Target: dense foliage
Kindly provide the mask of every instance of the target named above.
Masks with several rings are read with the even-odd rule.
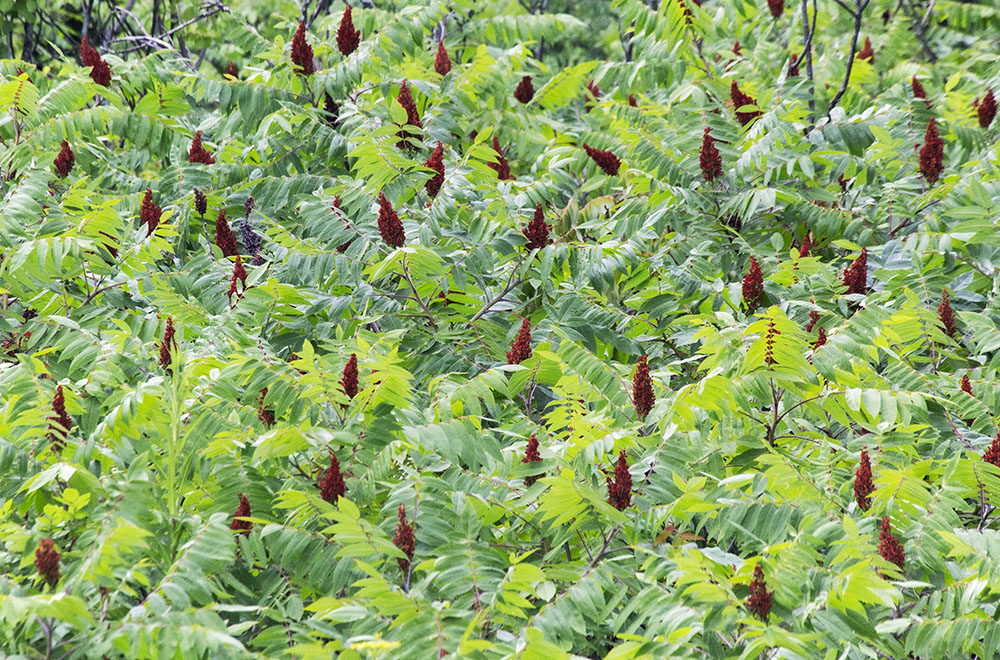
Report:
[[[265,2],[81,3],[81,10],[7,1],[0,90],[0,649],[12,658],[273,658],[992,658],[1000,644],[1000,386],[1000,264],[996,6],[947,0],[747,2],[736,0],[487,1]]]

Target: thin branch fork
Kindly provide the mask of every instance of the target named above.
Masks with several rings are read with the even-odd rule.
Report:
[[[827,113],[828,120],[832,111],[837,105],[845,93],[848,86],[857,50],[857,44],[861,29],[863,13],[869,4],[871,0],[855,0],[855,7],[851,8],[842,0],[833,0],[854,18],[855,25],[851,41],[850,49],[846,67],[845,75],[841,86],[831,103]]]

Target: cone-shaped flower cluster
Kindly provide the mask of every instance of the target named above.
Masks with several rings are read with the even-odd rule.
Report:
[[[796,53],[792,53],[789,60],[788,75],[790,77],[799,76],[799,55]]]
[[[917,79],[916,75],[911,78],[911,87],[914,97],[920,99],[924,100],[928,107],[930,107],[930,103],[926,96],[926,92],[921,82]]]
[[[318,482],[321,498],[331,504],[335,504],[338,498],[344,496],[346,491],[343,475],[340,470],[340,464],[334,453],[330,451],[330,463],[324,475]]]
[[[407,558],[396,558],[400,569],[403,573],[407,572],[415,551],[415,537],[411,525],[407,522],[404,504],[400,504],[398,510],[398,521],[393,540],[394,544]]]
[[[61,578],[61,574],[59,566],[60,558],[60,554],[55,548],[53,541],[49,538],[45,538],[40,541],[35,553],[35,565],[39,576],[48,584],[50,588],[55,588]]]
[[[867,451],[867,447],[864,447],[861,452],[859,462],[855,472],[855,477],[853,486],[856,503],[861,510],[866,511],[870,508],[871,504],[870,496],[874,491],[874,485],[872,479],[872,472],[870,460]]]
[[[401,83],[397,99],[398,103],[405,109],[407,116],[406,126],[412,126],[416,128],[423,128],[416,105],[406,80]],[[411,148],[412,146],[405,138],[413,135],[409,131],[404,129],[396,133],[400,140],[397,144],[397,148]]]
[[[703,139],[700,151],[699,162],[703,177],[705,181],[711,181],[722,175],[722,168],[721,157],[719,152],[710,133],[710,129],[706,127],[703,133]]]
[[[264,403],[269,389],[265,387],[259,391],[258,406],[258,420],[267,427],[272,427],[275,423],[275,418],[273,409],[265,407]]]
[[[383,193],[380,193],[378,199],[380,207],[378,219],[378,227],[381,235],[386,244],[391,247],[402,247],[405,243],[405,232],[400,219],[388,200]]]
[[[65,440],[73,424],[72,420],[66,412],[64,395],[62,385],[58,385],[52,403],[52,409],[55,414],[48,418],[49,422],[47,438],[53,448],[57,452],[61,452],[65,444]]]
[[[943,168],[943,141],[939,136],[933,116],[929,122],[926,130],[924,143],[919,152],[919,170],[929,184],[935,183],[938,179]]]
[[[628,99],[628,103],[630,107],[637,107],[637,100],[634,94],[629,94]]]
[[[882,516],[880,523],[880,532],[879,555],[885,560],[898,566],[901,571],[904,567],[904,550],[900,542],[893,536],[890,521],[888,516]]]
[[[298,28],[292,40],[291,51],[291,60],[296,66],[295,72],[301,75],[311,75],[315,72],[314,61],[314,53],[306,38],[306,27],[304,21],[300,21]]]
[[[189,153],[189,163],[214,164],[215,159],[202,144],[201,131],[197,131],[190,146]]]
[[[358,385],[359,380],[358,363],[356,354],[352,353],[342,372],[342,377],[340,382],[341,388],[348,397],[352,399],[356,396],[359,390]]]
[[[874,65],[874,52],[872,44],[869,37],[866,36],[863,46],[857,54],[857,59],[865,60]]]
[[[424,165],[429,168],[435,171],[435,174],[425,182],[425,189],[429,197],[435,197],[439,192],[445,180],[445,173],[443,161],[443,144],[438,141],[434,150],[429,158],[425,161]]]
[[[810,333],[820,319],[821,315],[817,310],[811,310],[809,313],[809,320],[805,327],[805,332]]]
[[[997,104],[992,90],[988,88],[986,94],[980,102],[977,108],[977,116],[979,123],[982,128],[988,128],[994,120],[997,110]]]
[[[352,7],[347,3],[337,33],[336,39],[339,51],[346,56],[354,52],[358,47],[360,40],[360,31],[355,29],[352,17]]]
[[[756,100],[739,89],[738,83],[734,80],[731,84],[731,99],[737,119],[742,126],[746,126],[757,118],[763,114],[758,110],[747,112],[740,112],[739,108],[749,105],[756,106]]]
[[[846,294],[865,294],[867,290],[867,249],[863,248],[860,254],[844,271],[842,277],[843,284],[847,287]]]
[[[237,253],[232,275],[230,281],[228,292],[229,303],[231,308],[235,308],[235,303],[232,297],[238,293],[236,303],[242,298],[246,290],[246,282],[248,275],[244,267],[240,256]],[[238,281],[242,287],[240,290],[237,285]]]
[[[452,65],[450,58],[446,49],[443,44],[443,39],[437,43],[437,49],[434,66],[435,71],[440,75],[443,76],[450,72]]]
[[[817,332],[817,338],[812,347],[814,351],[827,343],[827,336],[824,328],[820,326]]]
[[[960,390],[966,394],[973,395],[972,385],[968,375],[963,375],[960,384]]]
[[[345,242],[337,246],[337,251],[343,253],[350,246],[354,239],[350,239]],[[340,204],[340,200],[339,196],[335,196],[334,201],[334,205],[330,210],[342,210]],[[351,229],[351,226],[345,217],[344,222],[348,229]]]
[[[239,503],[230,526],[231,530],[235,531],[244,536],[248,536],[252,527],[252,522],[238,519],[242,517],[250,517],[251,511],[249,500],[243,493],[238,494]]]
[[[609,176],[614,176],[618,174],[621,163],[620,159],[610,151],[594,149],[585,143],[583,147],[588,156]]]
[[[157,227],[162,213],[162,208],[153,202],[153,194],[151,189],[147,188],[142,201],[140,211],[140,217],[141,223],[147,226],[147,234],[152,234]]]
[[[523,104],[528,104],[534,96],[535,91],[532,83],[532,79],[530,75],[524,75],[515,90],[514,95],[516,100]]]
[[[632,480],[628,468],[626,452],[622,449],[614,468],[613,475],[606,477],[609,504],[620,511],[628,508],[631,502]]]
[[[238,72],[235,64],[229,60],[227,70],[225,75],[233,78],[234,79],[239,79]]]
[[[59,176],[63,178],[66,177],[73,167],[75,162],[75,155],[69,145],[67,140],[63,139],[61,143],[61,149],[54,161],[54,165]]]
[[[168,317],[167,323],[159,350],[159,360],[162,368],[170,372],[171,358],[171,352],[177,347],[177,343],[175,339],[175,329],[173,323],[172,317]]]
[[[90,45],[86,35],[81,39],[80,54],[83,65],[91,67],[90,77],[96,83],[106,87],[110,85],[111,81],[111,71],[109,65],[101,59],[100,54]]]
[[[773,592],[768,592],[763,570],[760,564],[757,564],[754,569],[753,577],[749,585],[749,595],[746,602],[748,610],[757,618],[766,623],[772,608],[772,598]]]
[[[329,126],[334,127],[339,123],[339,113],[340,107],[329,93],[330,92],[324,92],[324,111],[325,115],[324,120]]]
[[[588,112],[593,108],[593,104],[599,101],[601,97],[601,91],[600,89],[593,80],[588,82],[585,93],[585,111]]]
[[[811,250],[813,246],[812,238],[812,234],[807,230],[804,236],[800,246],[799,253],[799,258],[804,258],[810,256]]]
[[[782,16],[784,9],[784,0],[767,0],[769,10],[772,16],[775,18]]]
[[[633,378],[633,401],[637,416],[641,420],[645,420],[655,403],[655,396],[652,385],[647,355],[640,355]]]
[[[747,307],[749,312],[753,312],[761,303],[764,291],[762,270],[754,257],[751,257],[748,271],[744,277],[742,283],[742,294],[743,300]]]
[[[992,441],[990,446],[983,455],[983,460],[995,466],[1000,467],[1000,433],[995,437]]]
[[[533,218],[526,227],[522,229],[522,233],[527,241],[526,247],[528,250],[541,249],[548,245],[551,226],[545,223],[542,205],[538,204],[536,207]]]
[[[540,462],[542,459],[538,450],[539,444],[537,438],[537,434],[533,433],[530,437],[525,451],[525,455],[522,459],[522,463],[527,464],[533,462]],[[529,487],[535,483],[539,477],[538,475],[525,476],[525,485]]]
[[[519,364],[523,361],[529,359],[532,355],[530,324],[527,319],[523,319],[520,330],[512,343],[511,348],[507,355],[508,364]]]
[[[207,211],[207,199],[204,193],[198,189],[194,189],[193,193],[194,197],[194,204],[196,212],[201,216],[205,215]]]
[[[937,310],[942,330],[950,337],[954,338],[957,331],[957,324],[953,309],[950,304],[948,289],[944,289],[942,293],[942,301],[938,307]]]
[[[218,217],[215,224],[215,242],[217,246],[221,250],[224,257],[238,256],[239,251],[236,237],[229,225],[226,218],[225,210],[220,210]]]
[[[499,180],[514,180],[509,164],[504,155],[499,144],[497,136],[493,135],[493,148],[497,155],[497,163],[487,163],[487,166],[495,170]]]

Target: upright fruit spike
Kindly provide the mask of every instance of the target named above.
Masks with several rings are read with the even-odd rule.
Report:
[[[244,267],[240,256],[237,253],[229,285],[228,296],[230,307],[234,308],[236,304],[233,300],[233,296],[237,294],[237,303],[242,298],[246,290],[246,282],[248,275]],[[242,289],[240,290],[236,283],[240,283]]]
[[[912,92],[915,98],[923,100],[929,109],[931,104],[926,95],[926,92],[922,84],[915,75],[911,79],[911,86]]]
[[[348,397],[352,399],[359,393],[358,384],[359,378],[357,354],[352,353],[342,372],[342,377],[340,382],[341,388]]]
[[[768,7],[771,14],[774,18],[778,18],[782,16],[785,6],[784,0],[767,0]]]
[[[601,90],[593,80],[590,80],[587,85],[585,95],[585,111],[588,113],[601,98]]]
[[[756,100],[749,95],[741,91],[736,81],[732,81],[730,90],[733,107],[737,119],[742,126],[746,126],[762,115],[759,109],[754,111],[744,112],[739,111],[740,108],[749,105],[756,106]]]
[[[336,38],[339,51],[345,56],[348,56],[358,48],[360,40],[360,31],[355,29],[352,17],[352,7],[347,3],[338,30]]]
[[[197,131],[190,146],[189,153],[189,163],[214,164],[215,159],[202,144],[201,131]]]
[[[595,149],[584,143],[583,148],[587,154],[598,166],[602,170],[610,176],[614,176],[618,174],[621,163],[620,159],[614,155],[611,151]]]
[[[997,104],[992,90],[988,88],[986,94],[980,102],[977,108],[977,117],[981,128],[988,128],[993,121],[997,112]]]
[[[867,291],[867,277],[868,273],[867,262],[868,257],[866,248],[863,248],[859,255],[844,271],[842,277],[843,284],[847,287],[846,294],[859,294],[864,295]]]
[[[983,455],[982,460],[1000,468],[1000,431],[997,435],[992,441],[990,446]]]
[[[722,175],[722,169],[721,156],[710,133],[710,129],[706,127],[703,133],[703,139],[699,157],[699,162],[703,177],[705,181],[710,182]]]
[[[507,354],[508,364],[518,364],[532,357],[530,324],[527,319],[523,319],[520,330],[512,344],[510,350]]]
[[[743,300],[747,306],[749,312],[753,312],[761,303],[764,291],[762,271],[755,257],[751,257],[748,271],[744,277],[742,283],[742,294]]]
[[[45,538],[40,541],[35,553],[35,564],[38,574],[50,588],[55,588],[61,578],[61,574],[59,566],[60,558],[60,554],[55,548],[53,541],[49,538]]]
[[[954,338],[957,331],[957,324],[955,316],[950,303],[948,289],[942,290],[942,301],[938,307],[937,310],[942,329],[949,337]]]
[[[340,463],[335,455],[331,450],[330,455],[330,463],[324,475],[318,482],[322,499],[334,505],[338,498],[344,496],[346,491],[343,475],[340,470]]]
[[[763,571],[761,564],[757,564],[754,569],[753,577],[749,586],[749,595],[747,601],[747,608],[757,618],[766,623],[772,608],[772,598],[773,592],[768,592]]]
[[[62,385],[58,385],[52,403],[52,409],[55,414],[48,418],[49,424],[47,438],[55,452],[61,452],[65,445],[67,436],[73,425],[73,421],[68,414],[65,408],[65,401]]]
[[[401,83],[397,99],[398,103],[403,107],[407,114],[406,126],[412,126],[419,129],[423,128],[415,102],[406,80]],[[405,139],[411,132],[402,130],[396,134],[400,139],[396,146],[400,148],[412,148],[412,145]]]
[[[201,216],[204,216],[207,211],[207,199],[204,193],[200,190],[196,188],[193,191],[195,211]]]
[[[430,169],[434,170],[435,174],[425,182],[425,189],[429,197],[433,198],[438,194],[445,180],[445,173],[443,159],[443,144],[438,141],[434,150],[429,158],[425,161],[424,165]]]
[[[528,104],[534,96],[535,91],[532,83],[532,79],[530,75],[524,75],[515,90],[514,95],[516,100],[523,104]]]
[[[239,251],[236,237],[229,225],[226,218],[225,210],[220,210],[218,217],[215,224],[215,240],[216,244],[222,252],[224,257],[238,256]]]
[[[879,554],[885,560],[898,566],[901,571],[904,567],[904,550],[900,542],[893,536],[890,521],[888,516],[882,516],[880,523],[880,533]]]
[[[378,219],[378,228],[383,239],[388,246],[396,248],[401,247],[405,245],[405,232],[400,219],[390,203],[383,193],[380,193],[378,199],[380,207]]]
[[[963,375],[960,382],[960,390],[964,393],[969,395],[973,395],[972,385],[968,375]]]
[[[413,529],[406,519],[405,506],[400,504],[398,510],[398,521],[393,540],[394,545],[405,555],[405,558],[396,558],[400,569],[404,574],[407,573],[415,552],[415,537]]]
[[[857,505],[861,510],[866,511],[870,508],[871,504],[870,496],[874,491],[874,485],[872,479],[872,472],[870,460],[867,451],[867,447],[864,447],[861,452],[859,462],[855,472],[855,476],[853,488]]]
[[[265,387],[259,391],[258,406],[258,420],[267,427],[272,427],[275,423],[275,418],[273,409],[265,407],[264,403],[269,389]]]
[[[925,141],[919,153],[919,170],[929,184],[936,183],[943,169],[943,141],[939,136],[934,117],[929,120],[925,135]]]
[[[641,420],[645,420],[655,403],[655,396],[652,385],[647,355],[640,355],[633,378],[633,401],[637,416]]]
[[[110,85],[112,76],[110,68],[108,64],[102,60],[99,54],[90,44],[86,36],[81,39],[80,54],[83,65],[91,67],[90,76],[95,83],[107,87]]]
[[[856,56],[859,59],[867,61],[872,64],[874,64],[874,52],[872,44],[869,37],[866,36],[863,46]]]
[[[621,511],[627,508],[631,502],[632,480],[628,468],[626,452],[622,450],[615,465],[612,477],[607,475],[606,480],[608,492],[608,502],[615,508]]]
[[[499,144],[497,136],[494,134],[492,146],[498,157],[497,163],[487,163],[487,166],[495,170],[498,176],[498,180],[513,180],[514,176],[511,174],[511,170],[509,164],[504,155]]]
[[[527,241],[526,247],[528,250],[541,249],[548,245],[551,226],[545,223],[542,205],[538,204],[536,206],[533,218],[526,227],[522,229],[522,233],[525,237]]]
[[[60,177],[65,178],[72,169],[75,162],[75,155],[73,151],[70,147],[67,140],[63,139],[61,143],[61,149],[53,163]]]
[[[440,40],[437,45],[437,49],[434,66],[435,70],[439,75],[443,76],[450,72],[452,64],[447,51],[443,44],[443,40]]]
[[[250,517],[251,511],[249,500],[242,492],[238,496],[239,504],[233,516],[230,527],[234,531],[241,535],[248,536],[252,528],[252,522],[238,519],[242,517]]]
[[[142,201],[140,211],[140,219],[142,224],[146,225],[147,229],[147,235],[152,234],[157,227],[162,213],[162,208],[153,202],[153,194],[151,189],[147,188]]]
[[[159,351],[159,359],[161,367],[170,373],[171,371],[171,352],[177,348],[177,343],[175,339],[175,329],[173,323],[172,317],[168,317],[166,327],[163,336]]]
[[[542,459],[538,450],[539,444],[537,434],[533,433],[530,437],[526,446],[525,455],[522,459],[522,463],[526,464],[534,462],[540,462]],[[525,484],[528,488],[535,483],[539,477],[538,475],[525,476]]]
[[[291,60],[296,67],[295,72],[301,75],[311,75],[315,72],[314,61],[314,53],[306,38],[306,27],[304,21],[300,21],[299,25],[292,39],[291,52]]]

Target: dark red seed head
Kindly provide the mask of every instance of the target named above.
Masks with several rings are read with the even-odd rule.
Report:
[[[957,323],[954,312],[950,304],[949,294],[947,289],[942,290],[942,301],[938,307],[937,310],[942,330],[950,337],[954,338],[957,331]]]
[[[53,163],[60,177],[66,177],[73,167],[75,162],[75,155],[69,145],[67,140],[63,139],[61,143],[61,149]]]
[[[248,536],[252,527],[252,522],[237,519],[243,517],[250,517],[251,511],[249,500],[242,492],[238,496],[239,503],[230,526],[231,530],[235,531],[244,536]]]
[[[634,94],[629,94],[628,98],[628,102],[630,107],[637,107],[637,100]]]
[[[193,190],[195,211],[200,215],[203,216],[207,213],[207,198],[198,188]]]
[[[991,444],[982,457],[984,461],[996,466],[1000,468],[1000,433],[998,433],[996,437],[993,439]]]
[[[224,257],[237,256],[239,251],[236,237],[229,225],[226,218],[225,210],[220,210],[215,226],[215,240],[216,244],[222,252]]]
[[[522,231],[527,241],[526,247],[528,250],[541,249],[548,245],[551,226],[545,223],[542,205],[538,204],[536,207],[533,218]]]
[[[334,505],[338,498],[344,496],[346,491],[343,475],[340,470],[340,464],[334,453],[330,451],[330,463],[324,475],[318,482],[322,499]]]
[[[620,159],[614,155],[611,151],[594,149],[585,143],[583,148],[587,154],[598,166],[602,170],[610,176],[614,176],[618,174],[621,163]]]
[[[872,478],[872,472],[870,460],[867,451],[867,447],[864,447],[861,452],[859,462],[855,472],[855,476],[853,488],[857,505],[861,510],[866,511],[870,508],[871,504],[870,496],[875,490]]]
[[[749,105],[756,106],[756,100],[747,94],[740,90],[736,81],[732,81],[730,90],[733,107],[737,119],[742,126],[746,126],[762,115],[759,109],[754,111],[744,112],[739,111],[740,108]]]
[[[214,164],[215,159],[202,144],[201,131],[197,131],[190,146],[189,153],[189,163]]]
[[[435,174],[425,182],[425,189],[429,197],[435,197],[439,192],[445,180],[445,173],[443,161],[443,144],[438,141],[434,150],[429,158],[425,161],[424,165],[430,169],[434,170]]]
[[[358,393],[359,374],[358,369],[358,362],[356,354],[352,353],[342,372],[342,377],[340,382],[341,388],[348,397],[352,400]]]
[[[625,451],[621,450],[612,475],[606,477],[608,493],[608,502],[615,508],[621,511],[627,508],[631,504],[632,488],[632,480],[628,469],[628,465]]]
[[[175,338],[175,329],[173,323],[172,317],[168,317],[166,327],[163,336],[159,351],[160,366],[169,372],[171,363],[171,352],[176,349],[177,345]]]
[[[383,193],[380,193],[378,199],[380,207],[378,219],[378,227],[381,235],[386,244],[391,247],[402,247],[405,243],[405,232],[400,219],[388,200]]]
[[[231,61],[229,61],[226,73],[226,75],[234,79],[239,79],[238,72],[236,65]]]
[[[539,444],[536,434],[533,433],[530,437],[527,444],[524,457],[522,459],[522,463],[540,462],[542,459],[538,450]],[[525,485],[529,487],[535,483],[540,475],[532,475],[525,478]]]
[[[925,134],[925,139],[919,153],[919,170],[929,184],[936,183],[943,169],[943,142],[939,135],[933,116],[929,121]]]
[[[523,104],[528,104],[533,98],[535,91],[532,82],[531,76],[527,75],[522,77],[514,92],[514,96],[516,100]]]
[[[264,403],[269,389],[265,387],[259,391],[258,406],[258,418],[265,427],[272,427],[275,423],[275,418],[273,409],[265,407]]]
[[[292,39],[291,54],[291,60],[296,67],[295,72],[301,75],[311,75],[315,72],[314,61],[314,53],[306,38],[306,27],[304,21],[300,21],[298,28]]]
[[[246,282],[248,275],[243,265],[240,255],[237,254],[229,285],[228,294],[229,303],[231,308],[235,308],[235,303],[232,296],[237,295],[236,303],[242,298],[246,290]],[[242,288],[238,287],[239,282]]]
[[[968,375],[963,375],[960,384],[960,390],[966,394],[973,395],[972,385]]]
[[[817,331],[817,337],[812,346],[815,351],[817,349],[827,344],[827,336],[824,328],[820,326]]]
[[[86,36],[81,39],[80,53],[82,62],[84,66],[92,67],[90,74],[92,80],[96,83],[106,87],[110,85],[111,81],[111,71],[109,65],[101,59],[100,55],[90,44]]]
[[[639,358],[633,378],[633,401],[637,416],[641,420],[645,420],[655,403],[655,397],[648,362],[648,356],[642,354]]]
[[[398,511],[398,521],[393,540],[394,545],[407,557],[397,559],[400,570],[405,574],[408,570],[409,566],[415,552],[415,536],[412,526],[407,522],[405,510],[405,506],[400,503]]]
[[[721,156],[710,133],[710,129],[706,127],[703,133],[703,139],[699,156],[699,162],[704,180],[709,182],[721,176],[722,170]]]
[[[162,213],[162,208],[153,202],[153,194],[151,189],[147,188],[142,201],[140,211],[140,219],[142,224],[146,225],[147,229],[147,235],[152,234],[157,227]]]
[[[867,278],[868,274],[867,261],[867,249],[864,247],[859,255],[844,271],[842,277],[843,284],[847,287],[846,294],[865,294],[867,290]]]
[[[874,52],[872,44],[869,37],[866,36],[863,46],[857,54],[857,59],[865,60],[874,65]]]
[[[601,90],[593,80],[590,80],[587,85],[585,95],[585,111],[588,112],[593,108],[594,104],[600,100],[601,96]]]
[[[997,104],[992,90],[988,88],[985,95],[977,107],[977,116],[979,123],[982,128],[988,128],[994,119],[997,111]]]
[[[510,351],[507,354],[508,364],[519,364],[523,361],[528,359],[532,356],[530,324],[527,319],[523,319],[520,330],[512,343]]]
[[[749,312],[755,311],[762,301],[764,291],[762,271],[756,259],[751,257],[749,270],[744,277],[742,283],[742,295],[744,302],[747,306]]]
[[[58,385],[52,403],[52,409],[54,414],[48,418],[49,422],[47,437],[52,447],[56,452],[60,452],[65,445],[66,439],[74,423],[66,411],[65,404],[64,394],[62,385]]]
[[[768,0],[768,7],[771,14],[774,18],[778,18],[783,15],[784,9],[784,0]]]
[[[360,41],[360,31],[355,29],[352,17],[352,7],[347,3],[338,30],[336,38],[339,51],[346,56],[351,54],[358,48]]]
[[[880,523],[880,533],[879,554],[885,560],[898,566],[901,571],[904,567],[904,550],[900,542],[893,536],[890,521],[888,516],[882,516]]]
[[[60,554],[55,548],[53,541],[49,538],[45,538],[40,541],[35,553],[35,564],[38,574],[47,583],[50,588],[55,588],[61,578],[61,574],[59,566],[60,558]]]
[[[443,41],[439,41],[437,45],[437,49],[434,66],[435,70],[439,75],[443,76],[450,72],[452,65],[449,55],[443,44]]]
[[[498,159],[496,163],[487,163],[487,166],[495,170],[498,176],[498,180],[513,180],[515,177],[511,174],[511,170],[509,164],[504,155],[499,144],[497,136],[493,135],[493,147]]]
[[[749,595],[746,602],[748,610],[757,618],[766,623],[772,608],[772,598],[773,592],[768,592],[763,571],[761,564],[757,564],[754,569],[753,577],[749,586]]]

